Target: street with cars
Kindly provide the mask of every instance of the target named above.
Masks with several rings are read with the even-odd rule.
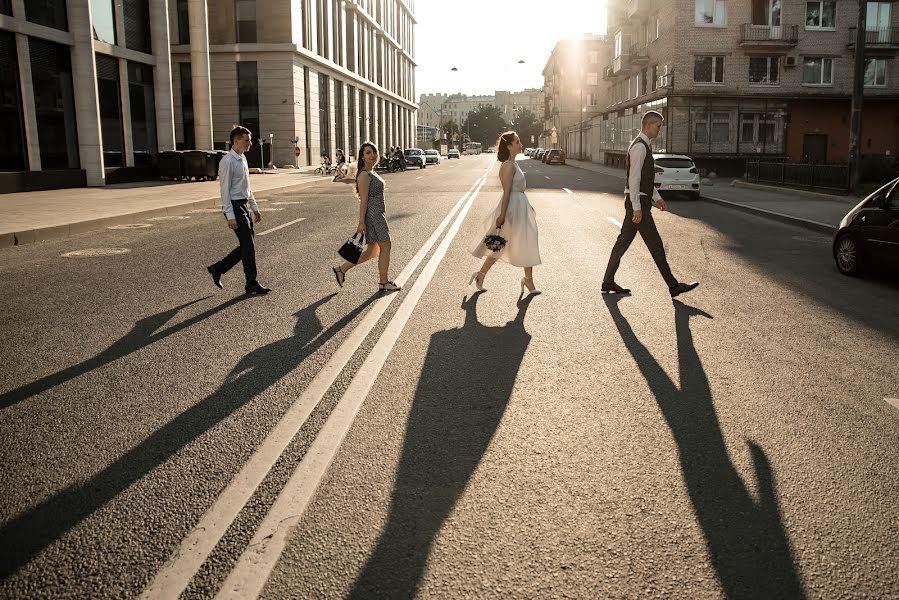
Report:
[[[336,250],[355,230],[359,212],[350,177],[258,192],[257,259],[260,279],[274,291],[266,296],[244,296],[240,273],[228,273],[216,289],[204,268],[234,244],[221,215],[208,210],[0,249],[0,270],[10,292],[0,297],[4,370],[0,378],[0,597],[292,598],[543,598],[892,597],[898,588],[899,380],[895,364],[899,333],[899,282],[878,236],[894,232],[897,185],[891,181],[827,232],[689,197],[694,188],[663,190],[669,211],[653,213],[676,277],[702,284],[673,302],[643,242],[635,240],[616,277],[634,293],[627,296],[600,294],[601,275],[625,213],[620,176],[519,156],[538,225],[542,264],[533,270],[541,296],[520,296],[520,269],[498,264],[478,292],[467,283],[480,264],[469,252],[483,236],[481,221],[502,197],[495,153],[440,158],[422,169],[382,173],[392,246],[391,277],[404,289],[388,296],[378,292],[376,261],[351,270],[342,289],[333,280]],[[846,234],[867,262],[858,273],[837,263]],[[656,158],[677,186],[694,174],[681,157]],[[704,186],[702,196],[724,195]]]

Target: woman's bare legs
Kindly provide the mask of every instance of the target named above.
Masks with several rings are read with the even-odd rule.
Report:
[[[380,279],[379,283],[383,284],[388,281],[391,246],[391,241],[383,241],[379,243],[381,247],[381,251],[378,258],[378,266]]]
[[[362,253],[358,262],[354,264],[347,261],[342,264],[338,269],[345,274],[352,268],[380,255],[381,251],[380,244],[379,242],[371,242]],[[389,254],[389,242],[385,242],[388,244],[388,256]]]
[[[525,285],[532,293],[536,288],[536,287],[533,281],[532,275],[533,271],[533,267],[524,267],[524,273]]]

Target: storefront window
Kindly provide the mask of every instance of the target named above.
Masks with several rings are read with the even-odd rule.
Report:
[[[119,82],[118,60],[112,57],[98,54],[96,58],[98,102],[100,111],[104,166],[108,168],[125,166],[124,153],[124,139],[121,106],[121,94]]]
[[[157,142],[153,70],[151,66],[129,61],[127,65],[128,69],[129,96],[130,106],[131,126],[135,166],[143,166],[153,164],[157,151]]]
[[[0,171],[20,171],[28,169],[28,165],[24,127],[22,99],[20,89],[15,34],[7,31],[0,31],[0,131],[4,132],[6,143],[0,145]]]
[[[80,168],[77,137],[72,72],[69,46],[29,37],[29,51],[31,59],[32,82],[42,169]]]

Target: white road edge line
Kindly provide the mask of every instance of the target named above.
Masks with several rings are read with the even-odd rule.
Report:
[[[884,398],[885,401],[892,406],[897,409],[899,409],[899,398]]]
[[[366,314],[265,439],[182,542],[139,597],[146,599],[167,598],[177,599],[181,595],[228,528],[243,508],[359,347],[398,294],[390,294],[376,301]],[[486,180],[485,174],[463,195],[395,280],[400,286],[410,277],[446,229],[459,209]]]
[[[486,181],[486,174],[459,214],[370,353],[303,458],[215,598],[243,600],[258,597],[285,548],[290,532],[302,517],[376,379],[424,291],[438,268],[475,198]]]
[[[271,233],[280,229],[291,225],[305,220],[305,218],[300,218],[294,220],[264,231],[256,233],[257,237]]]
[[[606,219],[608,221],[615,225],[616,227],[620,228],[623,226],[622,223],[610,216],[607,216]]]
[[[562,189],[569,194],[573,194],[572,190],[568,189],[570,188],[565,188],[563,187]]]
[[[544,178],[547,180],[550,180],[550,177],[545,175],[544,174]]]

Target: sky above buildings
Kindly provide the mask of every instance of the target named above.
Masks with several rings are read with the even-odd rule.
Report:
[[[540,88],[543,84],[542,71],[556,42],[562,39],[580,38],[584,33],[604,33],[606,29],[606,1],[600,0],[417,0],[415,8],[417,23],[415,31],[416,49],[416,93],[439,93],[493,94],[495,90],[517,91],[527,88]]]

